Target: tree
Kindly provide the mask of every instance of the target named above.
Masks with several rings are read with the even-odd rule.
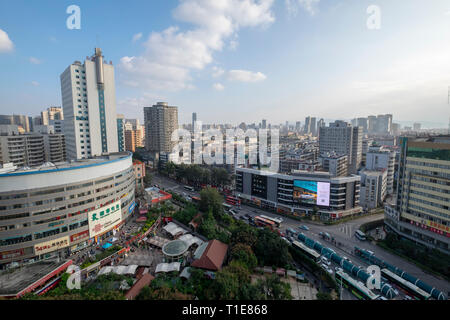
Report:
[[[273,275],[267,277],[263,280],[258,280],[257,285],[260,291],[265,293],[265,298],[271,300],[288,300],[292,299],[290,292],[290,285],[281,281],[278,275],[273,274]]]
[[[274,265],[280,267],[284,267],[289,264],[291,257],[289,253],[287,244],[276,234],[265,228],[266,229],[258,230],[258,236],[257,241],[253,249],[256,256],[260,264],[267,265]]]
[[[230,256],[232,261],[237,261],[241,263],[249,270],[253,270],[254,266],[255,268],[257,264],[257,259],[250,246],[242,243],[238,243],[232,247]]]
[[[212,188],[204,188],[200,193],[200,200],[199,209],[204,212],[206,212],[210,210],[212,210],[212,212],[215,217],[219,217],[223,210],[222,207],[224,199],[223,198],[216,189]]]
[[[241,223],[236,226],[232,232],[231,240],[232,244],[243,243],[249,245],[250,247],[254,247],[257,241],[257,233],[255,229],[243,223]]]

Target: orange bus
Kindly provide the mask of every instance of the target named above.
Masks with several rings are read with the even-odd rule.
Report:
[[[259,216],[255,216],[254,219],[255,224],[258,226],[267,227],[272,230],[273,230],[277,227],[276,226],[275,222],[264,218]]]

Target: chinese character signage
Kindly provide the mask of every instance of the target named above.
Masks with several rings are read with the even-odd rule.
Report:
[[[88,214],[89,235],[92,238],[99,235],[104,233],[110,230],[117,225],[122,221],[121,207],[121,203],[119,199],[119,201],[109,204],[98,209],[90,212]]]
[[[39,255],[47,253],[61,249],[68,246],[69,244],[69,238],[70,237],[66,236],[65,237],[59,238],[52,240],[50,240],[46,242],[40,243],[34,246],[34,251],[36,255]]]

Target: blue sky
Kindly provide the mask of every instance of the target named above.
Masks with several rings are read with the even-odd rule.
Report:
[[[443,0],[424,1],[358,0],[254,0],[74,1],[15,1],[0,1],[0,113],[11,113],[36,115],[49,105],[61,105],[59,76],[69,64],[93,54],[95,46],[101,47],[107,61],[111,60],[115,66],[117,111],[129,117],[143,118],[142,108],[161,100],[179,106],[179,123],[190,122],[191,112],[197,112],[200,121],[222,123],[258,122],[264,118],[273,123],[303,121],[309,115],[331,119],[345,119],[382,113],[394,113],[394,120],[430,122],[446,126],[450,113],[447,99],[450,77],[450,2]],[[66,29],[66,8],[73,3],[81,8],[81,30]],[[371,5],[377,5],[381,10],[380,30],[369,30],[366,23],[370,15],[366,10]]]

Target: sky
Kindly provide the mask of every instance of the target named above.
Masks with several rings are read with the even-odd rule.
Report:
[[[329,119],[348,119],[392,112],[395,121],[418,121],[430,126],[447,127],[450,115],[449,95],[450,77],[450,2],[446,0],[413,0],[403,1],[381,0],[177,0],[152,1],[136,0],[122,1],[54,0],[28,1],[0,1],[0,114],[18,114],[37,115],[48,106],[61,105],[60,74],[72,63],[92,55],[95,47],[101,47],[106,60],[114,63],[117,110],[128,118],[143,118],[143,108],[162,100],[179,107],[179,123],[190,123],[192,111],[205,123],[257,123],[264,119],[273,124],[302,121],[308,116]],[[80,29],[68,29],[66,23],[72,12],[66,12],[70,4],[80,7]]]

